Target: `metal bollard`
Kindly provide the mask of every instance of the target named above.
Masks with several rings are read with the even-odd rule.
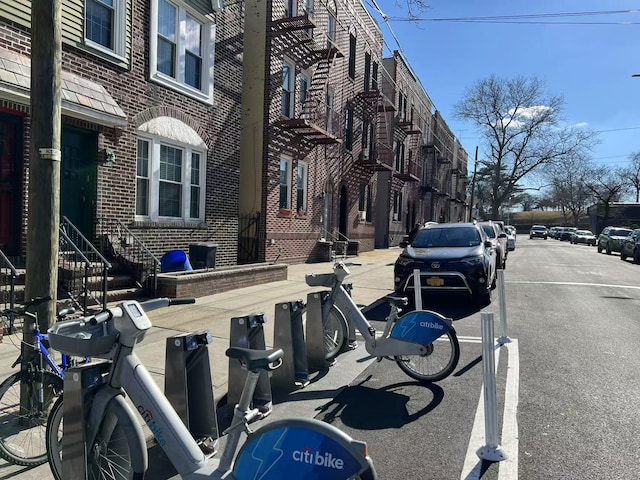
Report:
[[[493,313],[482,312],[481,315],[483,362],[483,378],[484,400],[485,428],[485,445],[479,448],[476,453],[480,459],[496,462],[507,459],[507,455],[498,442],[497,426],[498,428],[497,413],[496,380],[494,334],[494,318]]]
[[[414,284],[415,310],[422,310],[422,303],[421,278],[419,269],[413,269]]]
[[[166,339],[165,371],[165,395],[182,420],[185,425],[194,438],[206,442],[208,449],[215,449],[218,437],[219,438],[209,356],[207,347],[212,341],[212,337],[209,331],[196,332],[179,334]]]
[[[231,318],[230,347],[238,347],[262,350],[266,349],[263,325],[267,320],[263,312],[240,317]],[[228,389],[227,404],[232,408],[239,402],[246,378],[246,372],[237,360],[229,359]],[[264,414],[270,413],[272,406],[272,398],[269,375],[266,370],[261,370],[253,398],[253,407],[258,409]]]
[[[275,304],[274,331],[274,348],[281,348],[284,352],[281,366],[272,372],[271,382],[274,389],[289,391],[306,386],[309,382],[309,373],[307,363],[307,356],[304,332],[303,317],[304,304],[302,300]]]
[[[501,331],[501,335],[498,339],[498,342],[501,346],[512,341],[507,335],[507,321],[506,304],[504,275],[504,271],[505,270],[501,269],[497,271],[497,284],[499,292],[500,319]]]

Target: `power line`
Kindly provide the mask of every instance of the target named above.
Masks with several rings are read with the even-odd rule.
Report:
[[[389,17],[385,15],[382,17],[386,21],[411,22],[448,22],[477,23],[521,23],[544,24],[638,24],[633,22],[566,22],[522,21],[528,20],[571,17],[613,15],[620,15],[640,12],[640,10],[632,9],[634,10],[619,10],[597,11],[574,12],[552,13],[528,14],[489,16],[457,17],[433,18],[409,17]],[[376,5],[376,8],[381,15],[383,14]]]

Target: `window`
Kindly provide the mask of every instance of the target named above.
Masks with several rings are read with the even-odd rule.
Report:
[[[355,79],[356,67],[356,37],[351,34],[350,36],[349,53],[349,57],[348,74],[351,79]]]
[[[371,77],[371,55],[367,52],[365,54],[364,77],[364,91],[368,91],[370,90],[371,80],[370,75]]]
[[[126,4],[125,0],[85,0],[85,31],[84,35],[86,44],[96,49],[121,58],[125,57],[125,44]]]
[[[196,220],[204,220],[204,165],[203,160],[207,155],[202,151],[195,151],[191,146],[167,144],[164,139],[154,138],[139,138],[137,142],[136,203],[136,216],[143,217],[153,220],[165,219]]]
[[[291,209],[291,160],[287,158],[282,157],[280,161],[280,177],[279,200],[279,209]]]
[[[152,80],[210,104],[213,102],[213,75],[215,36],[215,25],[205,18],[185,9],[182,2],[163,0],[152,0],[152,14],[150,48],[150,76]]]
[[[282,114],[286,117],[293,118],[294,97],[295,89],[295,84],[294,80],[295,76],[295,66],[288,63],[283,63],[282,88]]]
[[[308,173],[308,165],[306,162],[298,161],[297,180],[297,203],[296,205],[298,215],[306,215],[307,211],[307,195]]]
[[[305,73],[301,73],[299,76],[299,89],[300,93],[299,104],[299,110],[301,114],[304,109],[304,104],[308,97],[309,93],[309,76]]]
[[[335,46],[336,42],[336,29],[337,21],[336,17],[337,13],[337,10],[329,9],[327,19],[327,48],[331,49]]]
[[[401,219],[401,217],[402,196],[401,192],[395,192],[394,195],[393,217],[393,221],[397,221]]]
[[[344,142],[346,150],[352,150],[353,144],[353,112],[352,108],[347,108],[345,111],[345,135]]]
[[[363,184],[360,184],[359,189],[359,193],[358,210],[361,211],[365,211],[366,207],[366,193],[367,185]]]
[[[372,84],[372,89],[374,90],[378,90],[378,64],[377,62],[373,62],[372,71],[372,78],[371,76]]]
[[[297,0],[286,0],[285,5],[285,17],[295,17],[297,14]]]
[[[366,221],[371,223],[372,219],[372,197],[371,186],[367,184],[366,203]]]
[[[334,123],[333,118],[334,110],[333,110],[335,94],[332,87],[327,87],[327,90],[325,96],[326,123],[326,128],[329,133],[334,133]]]

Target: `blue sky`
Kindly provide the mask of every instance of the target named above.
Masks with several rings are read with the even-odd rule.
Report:
[[[629,153],[640,151],[640,78],[632,78],[632,74],[640,73],[640,13],[610,14],[553,18],[535,18],[535,22],[637,22],[635,25],[616,24],[580,25],[503,23],[417,22],[400,21],[396,18],[407,18],[406,0],[378,0],[377,4],[387,16],[390,28],[373,9],[374,0],[363,0],[381,26],[387,46],[385,57],[394,49],[402,50],[432,100],[469,154],[471,171],[478,138],[473,126],[453,119],[453,107],[475,81],[493,75],[506,78],[537,76],[546,82],[547,90],[550,94],[563,96],[565,101],[564,117],[567,123],[576,124],[584,123],[599,134],[600,143],[592,153],[593,161],[607,165],[627,165]],[[640,9],[638,2],[618,0],[561,0],[538,2],[506,0],[431,0],[429,9],[419,16],[426,18],[476,17],[614,11]]]

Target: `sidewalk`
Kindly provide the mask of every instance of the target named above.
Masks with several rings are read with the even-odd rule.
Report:
[[[265,341],[268,348],[273,345],[273,332],[275,305],[283,302],[308,299],[306,294],[323,289],[316,287],[307,287],[304,278],[307,273],[331,273],[333,262],[289,265],[287,280],[249,287],[198,298],[193,305],[176,306],[151,312],[149,316],[154,326],[147,333],[144,342],[136,347],[137,354],[164,391],[164,374],[166,339],[177,334],[203,330],[209,330],[214,340],[208,347],[216,403],[227,394],[229,361],[224,352],[228,349],[231,319],[255,313],[264,313],[267,320],[264,326]],[[361,253],[358,257],[348,258],[345,263],[352,273],[345,281],[353,284],[352,296],[357,304],[370,305],[393,290],[393,265],[400,251],[398,247]],[[328,402],[335,396],[368,365],[369,358],[362,347],[341,357],[341,368],[331,372],[309,388],[303,390],[308,395],[302,395],[294,402],[274,406],[274,418],[282,416],[313,416],[313,412],[320,404]],[[13,478],[47,480],[51,478],[48,465],[30,469],[13,466],[0,459],[0,479]],[[18,353],[11,340],[16,341],[14,336],[5,338],[0,345],[0,381],[11,373],[11,366]],[[314,396],[313,391],[322,393]]]

